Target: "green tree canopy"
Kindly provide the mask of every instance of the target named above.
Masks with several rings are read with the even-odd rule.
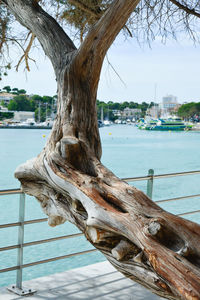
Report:
[[[9,86],[5,86],[4,88],[3,86],[3,90],[7,92],[8,94],[11,90],[11,87]]]
[[[178,115],[183,118],[188,119],[194,117],[194,115],[198,114],[199,116],[200,112],[200,102],[197,103],[193,102],[189,102],[191,103],[184,104],[180,107],[178,111]]]
[[[13,98],[8,105],[8,109],[10,110],[21,111],[34,111],[35,109],[35,105],[34,101],[29,100],[26,95],[18,95]]]

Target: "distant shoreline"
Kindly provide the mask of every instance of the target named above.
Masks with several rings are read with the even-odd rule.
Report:
[[[2,125],[1,127],[0,125],[0,129],[52,129],[52,126],[36,126],[32,125],[28,126],[22,126],[24,125],[20,126],[16,125],[17,126],[6,126]]]

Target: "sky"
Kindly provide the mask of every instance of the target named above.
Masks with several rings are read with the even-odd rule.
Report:
[[[140,103],[144,101],[148,102],[153,101],[158,103],[162,102],[162,97],[168,95],[172,95],[176,96],[179,103],[190,102],[200,102],[200,45],[194,46],[193,42],[185,39],[179,42],[171,41],[164,45],[158,40],[152,43],[151,48],[146,44],[141,48],[133,38],[126,41],[120,36],[114,43],[108,52],[107,58],[105,59],[101,74],[97,98],[102,101],[106,102],[111,101],[115,102],[132,101]],[[9,85],[13,88],[25,89],[28,94],[48,95],[52,96],[56,94],[56,82],[52,66],[47,57],[36,49],[31,55],[36,60],[36,64],[31,62],[31,72],[24,72],[24,65],[21,66],[18,72],[11,70],[8,76],[3,78],[0,84],[0,88]]]

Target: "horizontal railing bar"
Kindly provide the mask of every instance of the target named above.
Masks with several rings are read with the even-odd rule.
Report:
[[[48,221],[48,218],[42,218],[40,219],[35,219],[24,221],[24,225],[26,225],[31,224],[44,222]]]
[[[36,219],[24,221],[23,224],[25,225],[37,223],[44,222],[48,220],[48,218],[42,218],[40,219]],[[21,222],[16,222],[14,223],[2,224],[1,223],[0,228],[5,228],[19,226],[21,225]]]
[[[162,178],[173,177],[180,176],[184,176],[191,175],[200,174],[200,170],[195,170],[197,171],[189,171],[173,173],[169,173],[163,174],[153,175],[154,180],[155,179]],[[16,189],[12,189],[0,190],[0,196],[2,195],[15,194],[19,194],[24,192],[19,188],[14,188]],[[147,180],[152,178],[152,176],[140,176],[138,177],[133,177],[121,178],[122,180],[127,181],[134,181]]]
[[[65,239],[81,236],[84,234],[82,233],[78,233],[74,234],[62,236],[46,239],[30,242],[29,242],[22,244],[22,247],[25,247],[35,245],[42,244],[55,241]],[[11,245],[13,246],[8,246],[0,248],[0,251],[4,251],[20,248],[21,245]]]
[[[200,194],[197,194],[195,195],[182,196],[180,197],[172,198],[160,200],[154,201],[157,203],[168,202],[178,200],[186,199],[191,198],[200,197]]]
[[[191,175],[200,174],[200,170],[196,170],[198,171],[190,171],[174,173],[169,173],[157,175],[153,175],[153,179],[166,178],[180,176],[184,176]],[[123,180],[128,182],[129,181],[138,181],[147,180],[152,178],[152,176],[142,176],[140,177],[136,177],[124,178],[120,178]]]
[[[19,188],[14,188],[16,189],[12,189],[0,190],[0,196],[3,195],[7,195],[18,194],[22,194],[23,193],[21,189]]]
[[[19,226],[22,224],[19,222],[15,222],[17,223],[2,224],[1,223],[0,228],[5,228]]]
[[[78,252],[61,256],[48,259],[43,260],[30,263],[21,265],[19,268],[19,266],[15,266],[3,269],[0,269],[0,273],[11,271],[13,271],[19,269],[20,267],[22,268],[26,268],[28,267],[37,265],[54,261],[71,257],[79,255],[81,255],[97,251],[97,249],[90,249],[92,250],[81,251],[83,252]]]
[[[127,182],[131,181],[130,182],[134,181],[138,181],[147,180],[152,178],[152,176],[142,176],[138,177],[134,177],[122,178],[120,179]]]
[[[182,216],[191,214],[200,213],[200,210],[195,210],[197,211],[192,211],[179,214],[178,215],[178,216]]]

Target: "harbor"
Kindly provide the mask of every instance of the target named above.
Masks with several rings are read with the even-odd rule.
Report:
[[[118,300],[200,299],[200,167],[199,163],[200,105],[199,73],[198,32],[200,18],[199,1],[155,1],[149,5],[148,1],[71,1],[49,1],[3,0],[0,4],[1,19],[0,114],[0,211],[0,300],[21,299],[25,296],[33,300],[46,299]]]
[[[102,162],[120,177],[125,179],[139,177],[139,179],[128,183],[147,193],[147,181],[153,177],[147,173],[149,169],[154,169],[154,183],[149,195],[155,201],[161,201],[159,205],[172,213],[181,215],[185,218],[200,223],[199,201],[200,197],[199,182],[200,176],[198,172],[199,168],[199,155],[198,151],[200,144],[198,132],[189,131],[167,132],[139,130],[134,126],[122,125],[100,127],[103,150]],[[23,281],[32,280],[39,277],[51,275],[56,272],[60,273],[93,264],[103,262],[105,258],[91,247],[83,236],[79,236],[69,239],[56,240],[49,244],[43,243],[36,244],[37,241],[49,239],[72,234],[79,235],[78,231],[71,223],[66,223],[53,229],[48,226],[47,219],[45,221],[25,226],[24,243],[29,243],[33,245],[24,248],[24,264],[32,264],[29,268],[23,268]],[[22,162],[35,156],[42,150],[51,130],[1,129],[0,133],[2,142],[0,159],[1,167],[1,190],[19,188],[19,183],[13,176],[15,168]],[[0,206],[4,213],[0,219],[0,224],[18,223],[19,195],[13,195],[0,196]],[[25,221],[47,218],[42,212],[39,203],[32,197],[26,195],[25,216]],[[0,248],[18,244],[18,226],[0,229]],[[16,265],[17,259],[17,247],[1,253],[1,268],[5,269]],[[4,287],[16,283],[16,269],[5,273],[1,273],[0,286]],[[32,265],[33,262],[40,261],[60,256],[67,256],[75,252],[88,251],[92,252],[77,256],[72,256],[62,260],[50,261],[43,264]],[[172,177],[172,175],[165,178],[160,177],[156,178],[156,175],[177,173],[178,172],[196,171],[192,175],[188,174]],[[167,199],[174,199],[171,201],[162,201]],[[185,198],[180,201],[180,197]]]

